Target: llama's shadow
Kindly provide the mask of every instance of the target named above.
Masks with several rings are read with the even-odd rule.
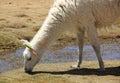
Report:
[[[43,73],[47,73],[45,74],[49,73],[47,74],[61,75],[67,74],[74,75],[94,75],[103,76],[107,75],[120,76],[120,66],[116,67],[109,67],[104,70],[106,71],[101,71],[98,69],[91,69],[85,68],[77,69],[73,69],[65,71],[35,71],[30,74],[33,75]]]

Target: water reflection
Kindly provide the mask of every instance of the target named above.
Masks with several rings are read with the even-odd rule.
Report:
[[[11,68],[8,62],[4,60],[0,60],[0,72],[6,71],[11,69]]]

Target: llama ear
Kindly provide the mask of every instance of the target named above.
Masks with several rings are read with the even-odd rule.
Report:
[[[37,53],[30,44],[31,43],[26,40],[22,40],[24,39],[20,40],[23,44],[25,46],[29,48],[34,55],[37,55]]]
[[[33,49],[31,45],[29,44],[31,43],[26,40],[22,39],[23,40],[19,40],[23,43],[23,45],[31,49]]]

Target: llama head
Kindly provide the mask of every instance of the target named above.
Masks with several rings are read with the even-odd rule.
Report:
[[[26,47],[23,53],[24,61],[24,68],[26,73],[31,73],[34,66],[39,62],[39,58],[37,52],[35,51],[27,40],[20,40],[22,41],[24,46],[26,46]]]

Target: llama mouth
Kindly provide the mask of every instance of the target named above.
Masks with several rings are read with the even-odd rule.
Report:
[[[24,71],[25,69],[25,73],[30,74],[32,74],[32,70],[29,69],[29,70],[25,68]]]

